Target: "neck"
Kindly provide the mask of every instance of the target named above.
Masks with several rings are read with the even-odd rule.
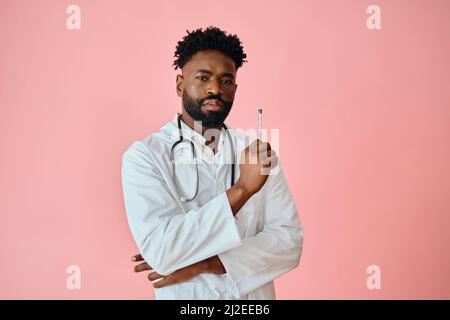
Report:
[[[211,129],[203,126],[195,125],[195,121],[194,120],[183,108],[181,116],[181,121],[182,121],[193,130],[202,135],[202,136],[206,136],[205,135],[206,130]],[[208,139],[204,143],[209,147],[216,153],[216,149],[219,138],[218,136],[213,135],[209,135],[204,139]],[[218,129],[220,133],[221,128],[223,125],[218,126],[220,127],[214,128],[210,128],[213,129]]]
[[[185,124],[198,133],[202,135],[204,135],[206,130],[211,129],[216,129],[221,130],[223,124],[218,126],[218,127],[209,128],[202,126],[196,125],[194,119],[186,112],[185,111],[183,107],[183,110],[181,114],[181,119]]]

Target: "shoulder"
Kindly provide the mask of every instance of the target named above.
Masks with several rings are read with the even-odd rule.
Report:
[[[172,122],[170,122],[161,127],[159,131],[149,134],[146,138],[132,142],[127,148],[123,154],[123,159],[145,159],[149,161],[158,156],[169,152],[174,140],[177,133],[176,127],[174,126]]]
[[[162,161],[167,161],[166,157],[169,157],[171,144],[170,141],[161,137],[160,132],[159,132],[148,135],[145,139],[134,141],[124,152],[122,158],[122,165],[131,164],[149,166],[153,167],[158,166],[157,164]]]

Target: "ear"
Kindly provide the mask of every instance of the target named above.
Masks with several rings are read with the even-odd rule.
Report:
[[[184,86],[184,79],[182,75],[180,74],[178,74],[176,78],[176,91],[178,96],[181,97],[183,96]]]

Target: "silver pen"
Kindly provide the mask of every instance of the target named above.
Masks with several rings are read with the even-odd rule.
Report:
[[[262,109],[258,109],[258,129],[257,136],[258,134],[258,139],[262,141],[262,129],[261,131],[262,125]]]

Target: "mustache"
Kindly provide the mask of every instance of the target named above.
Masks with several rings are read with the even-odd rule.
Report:
[[[210,95],[212,96],[208,96],[198,101],[199,105],[203,105],[203,103],[207,100],[217,100],[221,102],[222,104],[223,105],[227,105],[225,104],[230,103],[225,101],[219,96],[217,95]]]

